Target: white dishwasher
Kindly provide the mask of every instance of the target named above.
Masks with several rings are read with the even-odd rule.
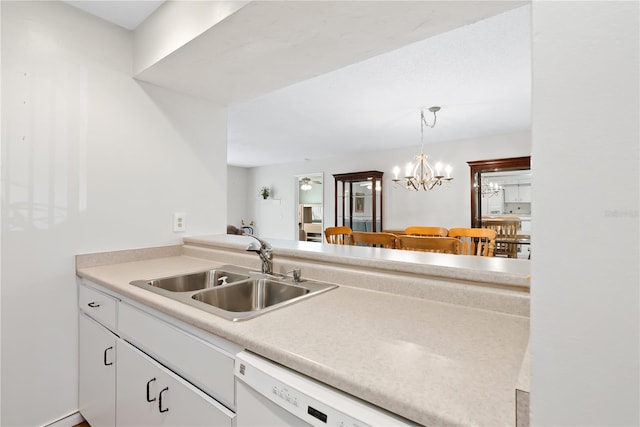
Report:
[[[236,427],[326,426],[343,427],[390,426],[414,426],[418,425],[365,402],[247,351],[242,351],[236,355],[235,367],[236,387]]]

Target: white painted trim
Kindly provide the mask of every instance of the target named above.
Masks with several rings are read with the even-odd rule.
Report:
[[[58,420],[45,425],[44,427],[72,427],[85,421],[82,415],[77,411],[69,414],[63,417]]]

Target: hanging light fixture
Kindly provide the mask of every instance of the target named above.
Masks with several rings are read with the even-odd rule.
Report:
[[[302,178],[300,181],[300,189],[303,191],[307,191],[311,190],[311,180],[308,178]]]
[[[301,186],[300,184],[300,189],[304,191],[308,191],[312,189],[311,181],[310,178],[305,177],[300,180]]]
[[[313,188],[312,184],[317,184],[321,186],[322,182],[308,177],[299,178],[300,190],[304,191],[308,191],[312,189]]]
[[[404,178],[400,179],[398,176],[400,172],[400,168],[396,165],[393,170],[395,178],[392,181],[397,185],[409,190],[418,191],[421,189],[425,191],[432,190],[434,187],[442,185],[443,181],[447,182],[452,180],[451,173],[452,169],[450,165],[443,166],[441,162],[435,163],[435,173],[428,161],[428,157],[424,152],[424,126],[431,128],[435,127],[436,121],[436,114],[441,108],[437,106],[429,107],[429,111],[433,113],[433,123],[428,125],[423,110],[421,110],[421,149],[420,153],[416,158],[416,164],[410,163],[406,165]]]
[[[493,182],[488,182],[490,183],[483,183],[480,187],[480,192],[481,196],[486,198],[491,197],[492,197],[499,194],[499,193],[503,188],[502,186],[498,184]],[[478,188],[478,184],[474,184],[474,188]]]

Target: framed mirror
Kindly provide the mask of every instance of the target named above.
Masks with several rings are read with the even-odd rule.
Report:
[[[472,227],[493,229],[497,233],[495,244],[494,256],[502,256],[510,258],[531,259],[531,209],[532,179],[530,167],[530,156],[523,157],[498,159],[468,162],[471,169],[470,185],[471,193],[471,219]]]
[[[520,178],[513,178],[514,183],[505,184],[497,179],[498,176],[507,176],[511,175],[516,176],[511,172],[520,171],[530,173],[530,156],[474,161],[467,162],[470,167],[471,226],[477,228],[482,226],[482,217],[492,214],[491,211],[493,210],[493,215],[507,214],[506,201],[515,204],[519,202],[517,192],[520,186],[520,182],[515,182]],[[488,209],[489,204],[487,193],[492,191],[491,186],[492,182],[494,188],[499,187],[503,187],[498,189],[502,196],[502,203],[491,203],[493,209]],[[530,196],[527,202],[522,202],[522,204],[529,203],[529,216],[530,214]],[[528,189],[530,194],[531,183],[529,175],[529,185]],[[483,203],[483,191],[485,194],[486,203]],[[516,194],[512,200],[511,198],[514,193]],[[483,205],[485,208],[483,212]]]

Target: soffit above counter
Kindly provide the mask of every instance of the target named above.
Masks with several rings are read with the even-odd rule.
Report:
[[[410,2],[334,2],[313,1],[301,2],[281,1],[255,2],[167,2],[136,30],[135,78],[180,92],[225,104],[246,100],[390,51],[414,42],[464,26],[526,4],[526,1]],[[190,7],[215,9],[207,13],[189,13]],[[190,21],[196,21],[194,30],[190,29]]]

